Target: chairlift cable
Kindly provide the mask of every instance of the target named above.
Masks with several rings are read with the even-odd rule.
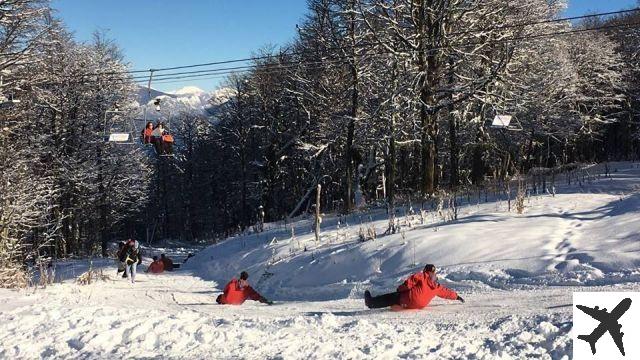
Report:
[[[484,42],[471,42],[456,44],[462,47],[466,46],[488,44],[498,44],[519,41],[535,40],[543,38],[580,33],[591,31],[631,28],[640,25],[640,22],[609,25],[547,33],[519,36]],[[187,80],[210,75],[226,75],[248,71],[260,66],[252,64],[250,65],[240,66],[231,68],[211,69],[197,71],[198,75],[186,76],[173,76],[183,73],[161,74],[159,80],[173,80],[182,79]],[[273,64],[274,68],[269,70],[276,72],[300,65],[318,63],[322,65],[334,62],[343,62],[346,58],[336,58],[323,60],[305,61],[290,61],[277,64]],[[107,80],[111,80],[117,83],[126,83],[131,80],[140,83],[141,78],[148,77],[135,76],[129,79],[114,78],[74,81],[70,82],[83,84]],[[163,71],[169,68],[162,69],[151,69],[143,71],[149,73],[149,78],[148,87],[149,89],[154,72]],[[387,50],[369,53],[370,56],[387,55],[393,53]],[[428,48],[429,53],[447,48],[443,46]],[[128,72],[111,72],[113,73],[90,74],[91,75],[126,74]],[[404,49],[400,52],[410,53],[420,51],[415,49]],[[285,55],[292,55],[301,54],[304,52],[292,52]],[[272,58],[280,55],[268,55],[260,58]],[[193,67],[207,64],[195,64],[188,67]],[[54,84],[56,83],[48,82],[39,85]],[[76,78],[85,76],[87,75],[77,75]],[[331,50],[328,47],[325,51]],[[640,9],[628,10],[635,11]],[[225,63],[234,61],[230,60]]]
[[[449,33],[449,35],[462,35],[513,28],[539,25],[543,24],[556,23],[608,16],[619,15],[640,11],[640,8],[634,8],[623,10],[591,14],[554,19],[550,19],[514,24],[510,24],[480,29],[462,31]],[[280,56],[282,54],[276,54],[272,55],[266,55],[212,62],[183,65],[143,70],[114,71],[112,72],[82,74],[77,76],[88,76],[113,75],[143,73],[148,73],[154,71],[158,72],[185,69],[200,67],[211,66],[253,61],[264,60]],[[379,43],[363,43],[356,46],[343,47],[339,46],[323,49],[323,51],[346,50],[362,47],[369,47],[377,45]],[[285,53],[289,55],[303,55],[312,51],[304,50]]]
[[[486,44],[507,44],[510,42],[519,42],[535,40],[551,37],[576,34],[593,31],[617,29],[635,29],[635,27],[640,25],[640,22],[629,23],[569,30],[549,33],[536,34],[523,36],[506,38],[487,42],[470,42],[458,44],[461,47]],[[228,75],[236,73],[247,72],[257,67],[254,65],[247,65],[247,66],[235,68],[242,71],[233,70],[211,69],[198,74],[183,76],[169,76],[173,74],[163,74],[161,80],[176,80],[183,79],[184,81],[206,76],[219,75]],[[285,65],[273,64],[273,69],[266,69],[266,72],[272,72],[276,73],[282,71],[301,65],[318,63],[320,65],[344,62],[349,59],[334,58],[334,59],[307,61],[298,61],[284,62]],[[391,51],[385,50],[368,54],[371,56],[390,55]],[[433,47],[428,50],[430,52],[445,49],[445,47],[442,46],[438,47]],[[401,52],[413,53],[421,50],[410,49],[406,49]],[[114,79],[115,82],[128,82],[130,79]],[[81,81],[78,83],[84,83],[95,82],[95,79],[88,81]]]

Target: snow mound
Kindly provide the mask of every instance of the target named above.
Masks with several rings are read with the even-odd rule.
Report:
[[[188,267],[201,278],[223,283],[243,270],[248,271],[255,286],[273,298],[285,300],[324,300],[360,297],[365,288],[386,292],[394,289],[410,273],[418,271],[428,262],[438,265],[441,282],[457,290],[493,288],[507,289],[554,285],[603,285],[638,281],[640,277],[640,222],[636,221],[640,213],[640,169],[633,163],[615,163],[609,165],[616,170],[610,178],[595,176],[586,183],[568,185],[564,183],[556,185],[556,195],[545,194],[532,197],[526,201],[526,212],[520,215],[508,211],[506,201],[479,202],[473,199],[460,207],[458,221],[444,222],[433,213],[400,216],[403,232],[364,242],[358,241],[358,234],[370,227],[381,235],[387,227],[386,214],[381,210],[340,218],[324,216],[320,242],[315,242],[310,219],[287,224],[271,224],[267,231],[236,237],[202,250]],[[399,209],[399,214],[409,213],[408,209]],[[598,169],[593,167],[590,172],[595,174]],[[291,237],[292,226],[296,236]]]

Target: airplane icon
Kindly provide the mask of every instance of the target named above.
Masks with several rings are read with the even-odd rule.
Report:
[[[578,309],[579,309],[593,318],[601,322],[590,335],[579,335],[578,338],[589,343],[594,356],[596,352],[595,343],[608,331],[622,355],[625,356],[624,348],[622,340],[624,333],[620,332],[622,325],[618,323],[618,319],[629,309],[632,302],[630,298],[625,298],[609,313],[606,308],[600,310],[598,306],[591,308],[581,305],[576,305]]]

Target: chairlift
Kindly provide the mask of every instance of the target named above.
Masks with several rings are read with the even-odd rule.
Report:
[[[172,150],[172,145],[168,147],[169,151],[166,153],[164,146],[158,146],[156,142],[153,147],[157,156],[162,157],[170,157],[175,158]],[[136,121],[142,121],[141,134],[145,130],[148,122],[149,122],[148,113],[148,108],[149,104],[145,102],[143,109],[143,119],[134,119],[134,127]],[[153,79],[153,75],[156,70],[154,69],[149,69],[149,78],[147,86],[147,91],[150,100],[151,98],[151,84]],[[161,110],[161,104],[162,100],[159,96],[153,99],[153,105],[155,109],[158,114]],[[150,145],[153,143],[149,141],[148,143],[144,141],[144,134],[140,142],[144,145]],[[173,143],[173,137],[167,133],[166,137],[167,136],[171,138],[171,143]],[[170,116],[168,116],[167,122],[170,123]],[[160,119],[158,116],[158,122]]]
[[[20,100],[15,98],[13,93],[11,93],[7,96],[6,96],[1,93],[0,94],[0,108],[8,108],[20,103],[21,102]],[[3,82],[4,74],[8,74],[7,70],[3,70],[0,76],[0,89],[2,89],[4,83]]]
[[[21,102],[19,99],[15,99],[12,93],[7,97],[0,94],[0,108],[9,108]]]
[[[137,132],[134,119],[128,119],[121,116],[127,112],[117,110],[109,110],[105,112],[104,121],[104,134],[107,142],[122,145],[135,145],[135,135]]]
[[[502,129],[510,131],[524,131],[521,125],[516,119],[514,126],[512,123],[514,119],[512,115],[501,115],[497,114],[494,118],[490,128],[498,129]]]

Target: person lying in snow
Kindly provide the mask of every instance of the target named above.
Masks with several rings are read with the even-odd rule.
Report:
[[[154,274],[158,274],[163,272],[164,270],[164,264],[162,260],[159,260],[157,256],[153,256],[153,261],[149,266],[146,271],[147,273],[150,272]]]
[[[239,279],[234,278],[225,286],[223,294],[219,295],[215,301],[219,304],[226,304],[239,305],[243,303],[248,299],[271,305],[274,303],[262,296],[250,286],[247,280],[249,275],[246,271],[242,271]]]
[[[403,284],[398,287],[396,292],[372,297],[369,291],[365,291],[365,303],[368,308],[382,308],[396,305],[408,309],[421,309],[427,306],[435,296],[447,299],[460,301],[464,303],[464,299],[459,296],[456,292],[441,285],[437,282],[436,270],[435,265],[427,264],[422,272],[411,275]]]
[[[175,267],[174,266],[173,260],[168,257],[163,253],[162,255],[161,253],[160,261],[162,261],[164,265],[164,270],[169,271],[173,271]]]

